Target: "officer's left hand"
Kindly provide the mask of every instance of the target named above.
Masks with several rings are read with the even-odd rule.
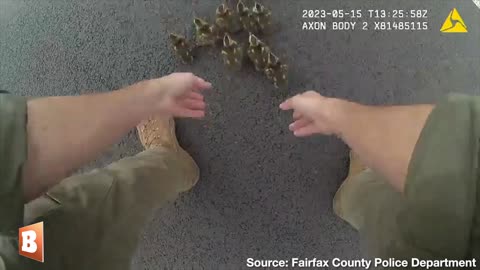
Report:
[[[176,117],[204,118],[205,114],[205,110],[206,106],[202,92],[204,90],[211,88],[212,85],[201,78],[191,73],[174,73],[164,77],[143,82],[144,86],[148,92],[148,96],[153,100],[156,113],[161,113]]]

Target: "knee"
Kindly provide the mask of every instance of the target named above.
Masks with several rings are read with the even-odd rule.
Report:
[[[198,181],[200,176],[200,171],[198,166],[191,156],[186,152],[182,150],[181,149],[178,153],[178,158],[179,170],[181,171],[182,177],[182,181],[184,184],[180,191],[183,192],[190,190]]]

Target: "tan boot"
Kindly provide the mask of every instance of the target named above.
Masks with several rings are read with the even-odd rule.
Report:
[[[361,161],[358,155],[352,151],[350,151],[350,159],[349,172],[346,179],[352,178],[353,177],[365,170],[367,168]]]
[[[175,132],[175,123],[172,117],[152,117],[141,122],[137,127],[139,139],[146,150],[158,148],[159,149],[170,151],[170,153],[178,154],[178,159],[181,164],[179,164],[185,174],[189,184],[184,188],[182,188],[182,191],[186,191],[192,188],[199,180],[199,168],[191,156],[179,145]]]
[[[358,230],[363,222],[362,217],[352,209],[352,204],[351,200],[356,197],[353,193],[355,189],[354,181],[356,176],[368,169],[361,161],[356,153],[352,151],[350,153],[350,161],[349,172],[347,176],[336,193],[333,200],[333,204],[334,212],[341,218],[349,223]]]
[[[174,150],[177,153],[180,147],[176,137],[175,130],[175,123],[172,117],[166,118],[159,117],[153,118],[153,117],[148,119],[141,122],[137,127],[138,135],[140,140],[142,144],[146,150],[157,147],[163,147]]]

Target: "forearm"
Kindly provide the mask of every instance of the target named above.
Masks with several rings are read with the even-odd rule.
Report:
[[[104,94],[66,97],[54,97],[35,99],[28,101],[28,123],[27,127],[28,153],[28,158],[24,168],[24,181],[25,195],[27,200],[37,197],[49,187],[55,184],[72,172],[96,157],[111,145],[119,141],[126,133],[137,125],[140,121],[148,116],[151,110],[148,105],[150,101],[140,83],[124,89]]]
[[[396,190],[403,192],[409,164],[414,149],[417,141],[428,117],[433,108],[432,105],[397,106],[381,107],[367,106],[345,101],[341,101],[341,110],[336,121],[338,124],[338,135],[350,146],[353,151],[357,153],[366,165],[383,175]]]

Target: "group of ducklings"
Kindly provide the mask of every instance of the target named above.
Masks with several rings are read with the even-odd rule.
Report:
[[[279,57],[276,56],[267,45],[256,36],[257,35],[265,32],[271,24],[271,12],[262,5],[256,2],[250,10],[241,0],[237,4],[236,12],[228,8],[226,4],[221,4],[217,9],[214,23],[212,25],[200,18],[194,18],[195,34],[195,41],[189,42],[184,36],[176,34],[170,34],[170,38],[175,52],[184,63],[193,63],[193,50],[198,47],[221,45],[221,53],[224,63],[229,67],[233,69],[241,69],[245,59],[249,59],[253,64],[256,70],[265,74],[274,84],[276,88],[285,87],[288,82],[288,66],[280,61]],[[249,33],[247,45],[245,46],[232,38],[232,35],[240,32],[244,31]]]

